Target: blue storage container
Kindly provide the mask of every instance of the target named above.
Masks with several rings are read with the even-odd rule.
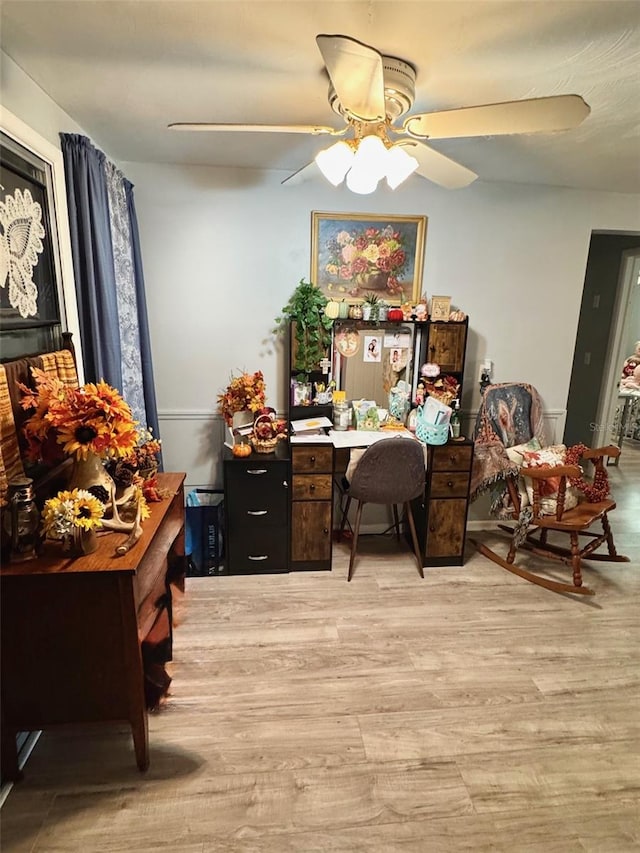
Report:
[[[228,574],[224,562],[224,495],[222,490],[195,488],[187,494],[186,505],[185,549],[188,563],[187,576],[214,576]]]

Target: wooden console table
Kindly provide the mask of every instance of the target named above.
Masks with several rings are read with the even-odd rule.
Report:
[[[56,543],[47,542],[43,556],[34,561],[4,565],[0,571],[1,655],[2,775],[10,781],[19,778],[16,736],[19,731],[38,731],[58,724],[127,721],[131,724],[137,767],[143,772],[149,765],[147,707],[155,703],[170,681],[163,664],[171,658],[171,583],[181,584],[185,573],[184,542],[184,473],[159,474],[159,487],[171,494],[162,501],[150,504],[151,517],[144,521],[142,537],[126,555],[115,557],[115,548],[125,535],[111,533],[100,536],[98,550],[89,556],[74,559],[63,556]]]

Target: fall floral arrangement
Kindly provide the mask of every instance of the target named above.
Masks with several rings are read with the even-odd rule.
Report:
[[[230,427],[233,422],[233,415],[238,412],[247,411],[255,413],[264,407],[266,395],[264,377],[260,370],[252,374],[245,372],[238,376],[232,378],[224,393],[218,395],[218,409]]]
[[[19,386],[24,395],[21,404],[24,410],[34,410],[24,426],[24,433],[28,443],[27,456],[31,461],[56,462],[65,454],[80,460],[92,453],[103,459],[125,457],[133,451],[138,439],[138,431],[130,409],[117,390],[102,381],[86,384],[78,388],[66,385],[58,379],[47,375],[44,371],[33,367],[32,372],[35,382],[35,391],[20,382]]]
[[[118,485],[127,486],[134,482],[135,477],[138,476],[145,481],[155,477],[158,467],[161,448],[161,439],[155,438],[150,428],[146,427],[137,431],[137,441],[134,447],[124,458],[111,460],[107,465],[107,470]]]
[[[43,531],[46,537],[54,539],[64,539],[72,536],[77,529],[88,531],[100,527],[105,510],[105,505],[88,491],[80,489],[74,489],[70,491],[60,491],[56,496],[49,499],[44,503],[42,518]]]
[[[353,296],[360,288],[369,287],[371,274],[384,274],[386,278],[386,288],[390,294],[402,293],[402,288],[399,279],[405,269],[407,262],[407,256],[403,243],[403,236],[390,225],[383,228],[368,227],[361,230],[342,230],[326,244],[329,258],[324,269],[330,276],[335,277],[344,282],[350,282],[354,285]]]

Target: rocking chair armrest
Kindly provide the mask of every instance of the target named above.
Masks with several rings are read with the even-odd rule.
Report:
[[[618,458],[620,454],[620,448],[614,445],[609,445],[601,447],[588,449],[583,453],[583,459],[593,461],[594,465],[602,464],[603,457],[612,458]]]
[[[563,465],[551,467],[529,467],[523,466],[521,472],[524,476],[529,477],[533,480],[545,480],[550,478],[567,477],[581,477],[581,471],[578,466],[570,465]]]

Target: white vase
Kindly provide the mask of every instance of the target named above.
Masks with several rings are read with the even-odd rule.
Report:
[[[233,413],[232,429],[235,430],[245,426],[249,426],[253,424],[254,418],[254,413],[247,410]]]
[[[87,490],[94,486],[102,486],[107,492],[110,497],[113,480],[105,468],[101,458],[92,452],[88,452],[85,459],[74,459],[69,482],[69,489],[77,488]]]

